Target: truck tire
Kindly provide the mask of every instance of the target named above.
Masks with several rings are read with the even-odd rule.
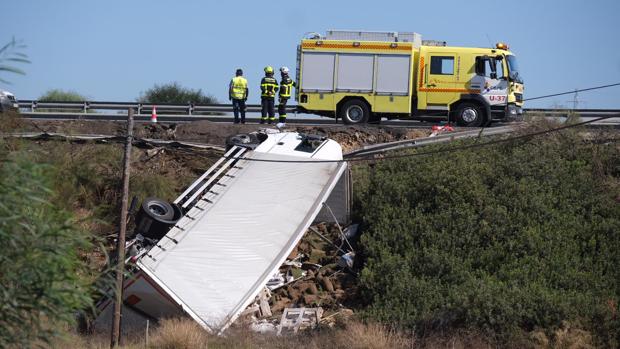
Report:
[[[465,102],[458,105],[456,109],[454,114],[458,125],[468,127],[479,127],[485,124],[486,118],[482,109],[478,104],[469,102]]]
[[[253,134],[238,134],[232,135],[226,138],[226,148],[229,149],[234,146],[243,147],[253,149],[257,147],[261,142],[255,133]]]
[[[144,200],[142,204],[142,208],[148,216],[155,219],[164,220],[168,220],[172,219],[174,215],[174,211],[171,205],[167,201],[153,197],[149,197]]]
[[[367,123],[370,117],[370,111],[368,105],[364,101],[357,99],[352,99],[347,101],[342,105],[340,109],[340,113],[339,117],[343,120],[345,124],[362,124]]]
[[[171,204],[164,200],[152,197],[144,200],[135,218],[136,226],[134,232],[148,238],[158,240],[162,238],[170,229],[181,218],[183,214],[179,206]]]

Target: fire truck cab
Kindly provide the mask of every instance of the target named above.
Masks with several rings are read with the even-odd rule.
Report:
[[[302,41],[298,48],[297,71],[298,90],[296,96],[301,111],[342,119],[346,124],[359,124],[380,121],[382,117],[453,121],[463,126],[485,126],[494,121],[520,118],[522,111],[524,87],[515,55],[509,50],[507,44],[499,43],[493,48],[452,47],[438,41],[423,41],[418,33],[332,31],[323,36],[314,34]]]

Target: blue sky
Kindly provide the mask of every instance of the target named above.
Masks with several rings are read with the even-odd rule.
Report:
[[[620,82],[620,27],[617,23],[620,0],[508,1],[323,1],[184,1],[110,0],[106,1],[66,0],[59,1],[33,0],[3,1],[0,19],[0,43],[7,43],[13,35],[28,45],[25,52],[33,63],[24,66],[27,76],[5,75],[12,85],[0,85],[22,99],[35,99],[49,89],[58,88],[77,91],[92,100],[132,101],[152,85],[176,81],[186,87],[202,89],[222,102],[227,101],[227,85],[237,67],[243,67],[250,82],[250,102],[257,102],[259,80],[265,65],[295,67],[295,47],[305,32],[324,32],[328,29],[354,29],[419,32],[426,39],[444,40],[455,46],[488,46],[498,41],[506,41],[517,55],[526,84],[526,98],[574,89]],[[581,108],[620,108],[620,87],[579,94]],[[571,104],[572,95],[530,102],[529,107],[551,107]]]

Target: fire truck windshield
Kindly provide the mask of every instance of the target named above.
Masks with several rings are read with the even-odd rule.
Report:
[[[516,57],[512,55],[507,55],[509,56],[506,56],[507,61],[509,70],[509,76],[510,80],[511,80],[518,83],[523,83],[523,79],[521,77],[519,73],[519,69]]]

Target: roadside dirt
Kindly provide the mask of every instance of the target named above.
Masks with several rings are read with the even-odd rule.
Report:
[[[160,123],[156,124],[146,123],[137,123],[134,128],[134,135],[139,138],[148,138],[194,142],[223,146],[226,138],[231,135],[241,133],[246,133],[265,128],[265,125],[252,124],[236,125],[206,121],[197,121],[189,123],[170,124]],[[423,137],[430,135],[430,130],[411,129],[378,125],[360,126],[326,125],[313,127],[289,125],[285,130],[314,134],[322,134],[340,143],[344,152],[355,150],[365,145]],[[45,121],[21,120],[20,132],[36,132],[59,133],[76,135],[81,134],[124,135],[125,124],[121,122],[99,121]]]

